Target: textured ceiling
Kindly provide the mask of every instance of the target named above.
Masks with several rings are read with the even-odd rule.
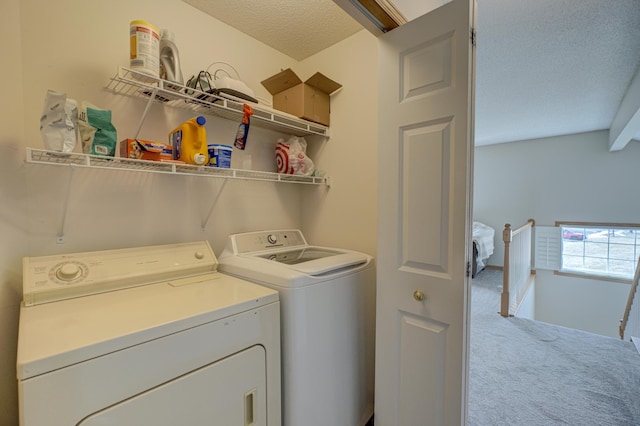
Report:
[[[483,145],[608,129],[640,63],[640,0],[478,0],[478,35],[476,71],[476,145]],[[328,47],[363,28],[330,0],[183,0],[199,9],[297,60],[301,60]],[[424,4],[438,3],[443,0],[432,0]]]
[[[476,91],[476,145],[561,135],[609,128],[622,99],[640,62],[640,0],[478,0],[478,29]]]
[[[362,27],[331,0],[184,0],[185,2],[279,51],[299,61],[304,59],[360,31]]]

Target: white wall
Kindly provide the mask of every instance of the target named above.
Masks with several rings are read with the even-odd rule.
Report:
[[[369,69],[364,79],[349,57],[355,56],[364,68],[376,63],[374,38],[364,31],[301,64],[178,0],[117,0],[104,3],[75,0],[44,2],[36,0],[10,0],[1,4],[0,46],[13,65],[3,67],[3,80],[13,83],[5,87],[0,122],[0,230],[3,236],[0,248],[0,303],[3,307],[0,334],[0,425],[17,425],[17,400],[15,376],[15,357],[19,304],[21,297],[21,257],[205,239],[209,240],[217,254],[222,250],[228,233],[283,227],[301,227],[312,243],[348,247],[375,254],[375,108],[376,75]],[[76,169],[69,188],[69,168],[23,164],[24,147],[44,148],[38,129],[43,99],[48,88],[67,93],[70,97],[112,110],[119,140],[133,136],[146,103],[106,92],[104,87],[120,65],[128,65],[129,43],[128,37],[129,21],[141,18],[174,32],[186,78],[217,60],[231,62],[239,71],[242,78],[259,96],[270,97],[259,82],[283,68],[292,67],[305,78],[319,70],[344,85],[344,90],[335,96],[330,139],[308,137],[310,155],[319,167],[335,178],[333,188],[230,180],[218,201],[204,233],[200,226],[223,182],[219,180],[140,173]],[[253,169],[275,171],[274,148],[277,138],[284,135],[252,126],[246,153],[252,156]],[[169,131],[192,114],[153,105],[142,129],[141,138],[164,141]],[[208,116],[207,133],[209,142],[231,144],[238,124]],[[64,228],[64,244],[56,244],[56,235],[61,226],[67,187],[71,191]],[[234,150],[232,167],[240,168],[242,157]]]
[[[317,144],[311,147],[310,154],[331,176],[332,186],[324,197],[306,191],[303,201],[303,218],[304,228],[310,240],[322,245],[333,245],[365,252],[375,257],[376,253],[377,191],[377,78],[377,45],[375,37],[366,31],[361,31],[343,42],[333,46],[299,64],[300,75],[304,79],[319,71],[343,85],[342,89],[331,97],[331,141],[323,145]]]
[[[178,0],[95,3],[77,0],[42,3],[34,0],[21,0],[23,46],[25,146],[43,148],[38,125],[46,89],[61,91],[79,101],[88,101],[102,108],[111,109],[119,140],[134,136],[146,102],[112,94],[103,89],[120,65],[128,65],[129,39],[129,21],[143,18],[162,28],[169,28],[174,32],[185,76],[193,75],[215,61],[226,61],[233,64],[247,84],[261,96],[269,96],[259,83],[275,68],[292,66],[295,61]],[[27,185],[29,192],[30,255],[58,252],[80,251],[205,238],[210,240],[215,251],[220,252],[227,234],[263,228],[301,226],[300,187],[233,180],[228,184],[217,204],[206,232],[201,232],[200,225],[223,181],[128,172],[78,171],[72,184],[63,246],[55,243],[55,234],[59,228],[69,170],[29,165],[27,169]],[[153,104],[139,137],[166,142],[168,132],[195,113]],[[253,169],[275,171],[274,147],[279,134],[253,126],[245,153],[252,156]],[[208,142],[231,144],[239,123],[208,117],[207,128]],[[239,168],[241,153],[235,150],[231,166]]]
[[[1,45],[3,64],[0,74],[4,83],[2,101],[0,105],[0,269],[0,424],[5,425],[15,424],[15,413],[17,402],[15,364],[16,359],[15,344],[17,338],[19,303],[21,299],[21,257],[26,251],[27,243],[26,239],[27,231],[25,217],[25,193],[23,173],[21,166],[23,154],[22,75],[21,31],[19,9],[19,0],[7,0],[0,2],[0,40],[5,41]]]
[[[622,318],[629,290],[628,284],[610,282],[588,279],[581,279],[560,275],[556,275],[551,271],[538,271],[536,279],[536,320],[547,322],[612,337],[619,338],[618,333],[619,320]]]
[[[535,306],[536,290],[535,279],[527,292],[519,307],[516,317],[535,320]]]
[[[631,143],[623,151],[608,153],[608,132],[601,131],[536,140],[478,147],[475,151],[474,194],[474,219],[496,228],[496,249],[488,264],[501,265],[504,252],[500,234],[506,222],[519,227],[529,218],[535,219],[537,225],[552,225],[558,221],[610,222],[637,223],[640,208],[635,171],[640,163],[640,144]],[[585,280],[555,275],[546,271],[538,271],[536,279],[535,319],[615,337],[628,290],[628,285],[595,280]]]

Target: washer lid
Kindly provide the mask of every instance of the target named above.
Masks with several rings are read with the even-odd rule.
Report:
[[[297,288],[315,284],[359,271],[372,265],[373,258],[366,254],[350,250],[308,245],[300,230],[292,229],[285,229],[234,234],[229,236],[225,248],[219,257],[219,268],[223,272],[258,282],[285,288]]]
[[[317,276],[336,271],[341,269],[366,263],[368,260],[367,256],[356,252],[348,252],[319,247],[310,246],[298,249],[274,252],[256,255],[256,257],[281,263],[287,265],[292,269],[313,276]]]

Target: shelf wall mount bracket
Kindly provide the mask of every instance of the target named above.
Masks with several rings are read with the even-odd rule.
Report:
[[[158,92],[158,87],[157,87],[152,90],[152,91],[146,106],[141,117],[139,124],[136,131],[134,139],[136,140],[138,139],[145,120],[149,110]]]
[[[203,234],[206,230],[206,228],[211,216],[214,209],[222,193],[223,192],[228,181],[228,179],[224,179],[224,180],[217,194],[216,195],[206,216],[203,220],[201,224],[201,227]]]
[[[58,230],[56,237],[56,244],[62,244],[65,242],[65,238],[64,234],[69,202],[71,194],[71,188],[72,188],[75,171],[75,166],[70,164],[69,169],[69,173],[67,182],[66,193],[64,198],[62,212],[59,225]]]

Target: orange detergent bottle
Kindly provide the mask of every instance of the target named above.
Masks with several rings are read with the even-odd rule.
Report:
[[[198,116],[186,121],[169,133],[169,142],[172,147],[173,153],[173,159],[182,161],[188,164],[199,165],[206,165],[209,159],[208,150],[208,146],[206,138],[206,129],[204,126],[206,120],[204,116]]]

